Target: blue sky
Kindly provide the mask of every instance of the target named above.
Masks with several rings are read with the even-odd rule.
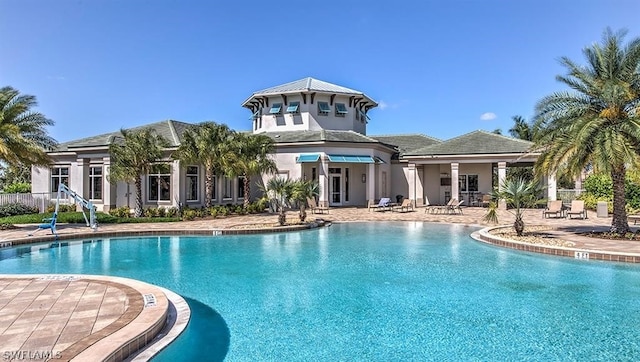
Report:
[[[421,133],[444,139],[479,129],[491,131],[500,127],[506,134],[515,114],[531,119],[535,104],[541,97],[563,88],[554,77],[565,72],[557,62],[562,55],[583,63],[581,49],[600,40],[605,27],[628,29],[627,40],[640,35],[640,0],[468,0],[376,1],[372,0],[280,1],[55,0],[0,0],[0,86],[10,86],[37,97],[40,111],[57,123],[49,131],[60,142],[168,119],[190,122],[215,121],[239,130],[250,130],[250,111],[239,105],[255,91],[309,76],[365,92],[381,105],[370,112],[369,134]]]

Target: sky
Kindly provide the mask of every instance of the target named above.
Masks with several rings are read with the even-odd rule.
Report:
[[[89,0],[0,0],[0,87],[9,86],[38,98],[37,110],[56,123],[48,130],[55,139],[62,142],[169,119],[194,123],[209,121],[224,123],[237,130],[251,129],[250,111],[240,106],[253,92],[307,77],[311,77],[364,92],[380,105],[369,112],[368,135],[421,133],[444,140],[480,129],[491,131],[500,128],[505,135],[513,125],[512,117],[518,115],[531,121],[540,98],[566,88],[554,78],[567,72],[557,61],[564,56],[584,65],[583,49],[601,40],[604,29],[628,29],[627,41],[640,35],[640,0],[341,0],[307,1]]]

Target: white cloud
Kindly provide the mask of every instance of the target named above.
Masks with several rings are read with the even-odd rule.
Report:
[[[389,107],[389,104],[388,104],[382,100],[380,100],[378,104],[378,108],[381,110],[384,110]]]
[[[497,118],[497,115],[495,113],[491,112],[486,112],[480,115],[480,120],[487,121],[493,120],[493,119]]]

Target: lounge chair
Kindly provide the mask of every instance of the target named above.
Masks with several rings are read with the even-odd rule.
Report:
[[[629,221],[633,220],[634,221],[634,225],[636,225],[639,220],[640,222],[640,214],[630,214],[632,215],[628,215],[627,217]]]
[[[391,210],[390,203],[390,198],[381,198],[378,204],[372,203],[371,204],[371,199],[368,208],[370,212],[372,210],[377,211],[382,211]]]
[[[587,219],[587,213],[584,206],[584,201],[582,200],[573,200],[571,203],[571,209],[566,213],[568,218],[571,219],[574,215],[583,219]]]
[[[431,213],[449,212],[450,207],[458,203],[458,201],[455,197],[449,200],[449,202],[445,205],[437,206],[433,206],[433,207],[429,209]]]
[[[317,204],[314,198],[308,198],[307,201],[308,206],[311,210],[313,214],[322,214],[326,211],[327,214],[329,214],[329,207],[324,204],[321,201],[320,205]]]
[[[554,216],[552,217],[564,217],[564,209],[562,204],[562,200],[557,200],[553,201],[549,201],[547,205],[547,207],[543,212],[543,217],[546,218]]]
[[[461,205],[464,203],[464,199],[460,201],[455,203],[448,207],[447,212],[450,213],[454,214],[458,213],[460,214],[464,213],[462,211]]]
[[[57,213],[54,213],[51,218],[46,218],[42,219],[43,223],[38,226],[38,228],[34,232],[29,234],[28,236],[32,236],[37,232],[41,230],[43,230],[50,229],[52,234],[56,236],[57,236],[56,221],[57,223]]]
[[[400,212],[404,212],[413,211],[413,209],[414,209],[412,200],[408,199],[404,199],[402,203],[403,204],[392,206],[391,210],[393,211],[396,210]]]

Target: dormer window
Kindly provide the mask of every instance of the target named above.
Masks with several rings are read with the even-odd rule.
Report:
[[[336,116],[343,117],[348,113],[346,106],[342,103],[337,103],[335,104]]]
[[[282,103],[274,103],[270,109],[269,114],[280,114],[282,107]]]
[[[299,109],[299,102],[290,102],[287,108],[286,112],[289,113],[298,113]]]
[[[320,115],[328,115],[330,112],[330,108],[328,102],[318,102],[318,111]]]

